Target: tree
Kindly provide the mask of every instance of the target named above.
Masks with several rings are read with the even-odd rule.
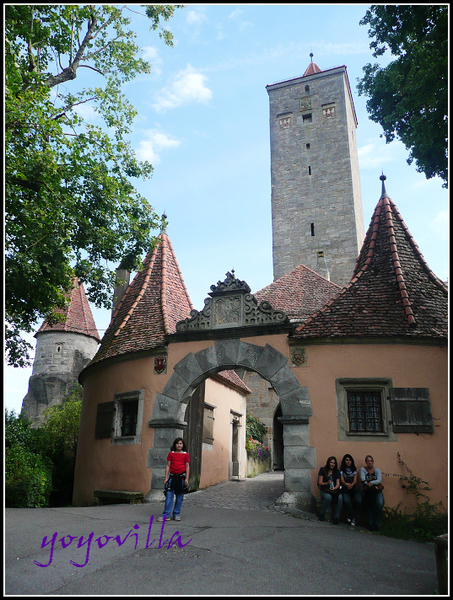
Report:
[[[139,162],[127,139],[136,112],[121,91],[122,84],[139,74],[150,72],[150,64],[137,56],[139,49],[134,42],[135,34],[129,29],[128,6],[104,5],[5,5],[5,239],[6,243],[5,272],[6,344],[8,363],[14,366],[23,366],[29,363],[28,350],[32,347],[22,338],[22,332],[31,332],[39,319],[47,319],[52,323],[61,319],[56,309],[64,309],[75,275],[86,284],[88,298],[98,306],[109,307],[115,283],[115,274],[108,262],[131,271],[139,265],[140,257],[150,249],[155,241],[152,231],[162,223],[146,199],[138,194],[131,182],[131,178],[150,178],[153,166],[146,162]],[[157,30],[166,44],[172,46],[172,34],[161,26],[161,20],[167,21],[181,5],[142,5],[153,30]],[[85,121],[76,110],[88,102],[103,119],[103,127]],[[73,81],[82,73],[93,73],[93,85],[82,87]]]
[[[397,136],[409,151],[408,163],[415,161],[417,171],[425,173],[427,179],[438,176],[444,180],[443,187],[447,187],[448,151],[447,139],[448,135],[448,5],[372,5],[359,24],[369,25],[369,37],[375,40],[369,44],[375,58],[383,55],[387,49],[398,58],[384,67],[368,64],[363,68],[364,76],[358,83],[358,94],[368,96],[367,107],[371,119],[382,126],[387,144]]]

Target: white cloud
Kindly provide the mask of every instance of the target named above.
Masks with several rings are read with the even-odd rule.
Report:
[[[434,232],[437,238],[443,240],[449,240],[449,210],[442,210],[429,225],[430,229]]]
[[[160,163],[160,152],[177,147],[181,144],[181,141],[175,138],[170,137],[162,131],[154,129],[143,131],[146,137],[139,142],[137,153],[139,160],[145,160],[155,165]]]
[[[395,155],[404,147],[402,143],[395,139],[391,144],[387,144],[383,138],[378,138],[376,139],[369,140],[369,143],[358,148],[358,155],[360,167],[362,169],[379,169],[383,164],[391,162],[395,160]]]
[[[161,66],[163,62],[161,58],[158,53],[158,50],[152,46],[148,46],[143,48],[142,58],[152,64],[152,71],[156,74],[161,74]]]
[[[178,107],[185,104],[196,103],[202,103],[207,104],[212,97],[212,92],[205,84],[207,77],[199,72],[197,72],[189,63],[186,68],[175,75],[169,85],[165,87],[156,94],[157,102],[152,106],[159,112]]]
[[[207,20],[207,18],[205,14],[191,10],[187,14],[187,23],[190,25],[199,25],[203,22]]]

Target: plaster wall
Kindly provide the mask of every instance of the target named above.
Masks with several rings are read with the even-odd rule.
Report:
[[[397,452],[416,476],[429,483],[432,490],[429,494],[432,502],[447,502],[448,482],[448,350],[444,348],[413,345],[367,344],[345,345],[306,345],[307,360],[305,365],[293,369],[300,382],[308,387],[314,413],[310,420],[310,445],[316,447],[317,468],[311,472],[312,490],[315,496],[319,496],[316,483],[319,468],[325,465],[327,458],[332,455],[336,456],[339,463],[346,452],[354,457],[357,468],[365,466],[365,455],[372,454],[377,468],[387,475],[383,476],[385,505],[395,507],[401,502],[401,507],[410,509],[414,504],[412,499],[401,486],[401,481],[392,475],[409,475],[397,461]],[[335,381],[339,378],[390,378],[393,387],[421,387],[429,389],[434,428],[434,434],[392,433],[386,437],[370,436],[365,440],[361,437],[339,435],[339,412],[343,409],[338,403]]]
[[[241,427],[239,431],[240,440],[238,444],[239,448],[240,478],[246,478],[247,460],[245,450],[245,432],[246,398],[234,390],[221,383],[208,379],[205,385],[205,402],[215,406],[214,441],[212,445],[203,444],[200,486],[201,489],[220,482],[229,480],[229,475],[232,447],[232,439],[231,410],[241,415]]]
[[[147,451],[153,444],[153,431],[148,424],[154,398],[168,379],[168,374],[154,375],[154,356],[108,365],[96,371],[85,379],[84,390],[74,483],[73,505],[90,505],[94,502],[93,491],[98,489],[109,490],[140,491],[146,494],[150,487],[150,472],[147,466]],[[98,403],[112,401],[115,393],[126,392],[144,389],[143,421],[140,444],[122,445],[113,445],[110,439],[95,439],[95,428]]]

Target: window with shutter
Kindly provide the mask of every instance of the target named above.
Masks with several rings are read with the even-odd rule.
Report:
[[[114,406],[115,404],[113,427],[112,444],[120,445],[121,444],[136,444],[141,443],[141,433],[143,421],[144,389],[118,393],[114,393]]]
[[[337,415],[338,437],[340,441],[354,441],[361,442],[368,441],[373,438],[389,441],[397,441],[397,436],[390,426],[391,414],[388,389],[392,387],[392,379],[385,377],[363,378],[351,378],[343,377],[335,380],[337,404]]]
[[[215,421],[214,413],[214,407],[205,403],[204,407],[203,430],[203,443],[212,445],[214,441],[214,419]]]
[[[434,432],[430,401],[428,388],[390,388],[389,391],[392,414],[392,423],[393,431],[397,433],[432,433]]]
[[[98,404],[97,409],[96,421],[95,428],[95,438],[97,439],[110,438],[112,434],[113,422],[114,402],[112,401]]]

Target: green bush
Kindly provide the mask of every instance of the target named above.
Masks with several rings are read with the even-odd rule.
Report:
[[[62,403],[46,409],[44,423],[36,428],[32,428],[30,422],[12,412],[5,411],[5,494],[7,507],[24,507],[65,506],[71,504],[72,497],[76,450],[82,400],[82,387],[77,383]]]
[[[400,479],[401,487],[406,490],[407,494],[413,495],[416,501],[416,508],[413,514],[404,513],[399,509],[400,503],[396,508],[384,507],[381,531],[385,536],[428,542],[448,531],[448,514],[442,503],[431,504],[429,498],[424,492],[431,491],[429,483],[416,476],[403,460],[398,451],[397,456],[398,463],[406,470],[407,475],[392,475]]]
[[[262,443],[265,435],[267,433],[265,425],[255,417],[248,413],[246,415],[246,437],[247,441],[250,438],[258,441]]]
[[[35,507],[43,507],[48,506],[50,496],[52,489],[52,467],[47,460],[38,454],[34,453],[21,444],[5,448],[5,503],[6,507],[16,507],[20,508]]]

